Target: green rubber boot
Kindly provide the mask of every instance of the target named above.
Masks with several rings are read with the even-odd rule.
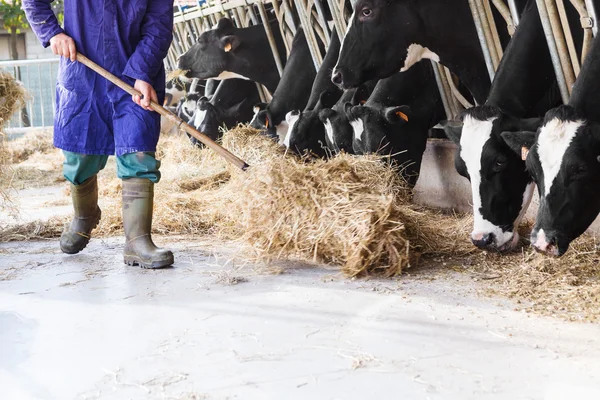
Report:
[[[75,254],[80,252],[86,247],[90,240],[92,231],[99,223],[101,216],[101,211],[98,205],[98,192],[97,177],[93,176],[80,185],[75,185],[71,184],[71,194],[74,210],[74,217],[69,227],[64,230],[60,239],[60,247],[63,252],[69,254]]]
[[[160,268],[172,265],[174,261],[174,257],[172,252],[168,250],[158,248],[153,242],[151,238],[151,232],[153,209],[154,183],[147,179],[133,178],[123,180],[122,190],[123,212],[123,223],[126,239],[126,243],[124,251],[124,263],[131,265],[138,265],[143,268]]]

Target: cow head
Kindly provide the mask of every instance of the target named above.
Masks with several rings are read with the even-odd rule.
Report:
[[[197,102],[195,111],[191,120],[191,124],[199,131],[209,137],[213,140],[217,140],[219,137],[219,127],[221,124],[222,119],[219,111],[207,98],[203,96]],[[198,147],[203,147],[204,145],[196,139],[188,134],[191,143]]]
[[[423,58],[432,58],[439,62],[439,57],[427,49],[421,37],[424,31],[423,20],[418,13],[412,1],[406,0],[358,0],[355,5],[353,14],[350,18],[346,34],[342,43],[338,60],[332,75],[332,82],[344,88],[355,87],[368,80],[386,78],[399,71],[407,69],[416,62]]]
[[[254,106],[254,116],[250,124],[252,128],[263,131],[266,136],[277,139],[282,145],[288,130],[288,123],[285,119],[276,124],[266,103],[259,103]]]
[[[446,135],[459,146],[455,161],[457,172],[470,180],[472,192],[474,223],[471,239],[474,245],[483,249],[503,251],[511,250],[517,245],[519,238],[517,229],[530,203],[534,185],[521,157],[510,149],[502,137],[502,132],[512,132],[535,129],[542,122],[538,119],[520,120],[503,114],[499,109],[489,106],[479,106],[465,111],[462,117],[463,124],[445,124]]]
[[[286,116],[286,121],[288,124],[288,130],[283,143],[287,148],[299,154],[308,153],[321,157],[326,155],[325,149],[326,147],[324,124],[319,120],[319,112],[325,108],[332,107],[335,102],[336,97],[336,93],[328,91],[321,92],[319,100],[316,105],[312,110],[299,111],[297,110],[289,112]]]
[[[186,96],[181,98],[176,109],[177,116],[186,122],[190,122],[196,110],[198,102],[202,96],[198,93],[191,93]]]
[[[226,18],[222,18],[214,29],[203,32],[200,36],[197,43],[192,46],[186,53],[181,56],[178,62],[178,68],[186,71],[186,78],[212,79],[245,78],[231,72],[236,61],[236,52],[242,43],[242,39],[235,34],[237,30],[230,19]]]
[[[539,251],[556,256],[564,255],[572,241],[583,233],[592,223],[600,211],[600,192],[597,187],[600,182],[600,124],[585,120],[571,106],[561,106],[548,112],[541,127],[535,132],[506,133],[502,136],[515,152],[521,153],[527,148],[526,164],[537,185],[540,198],[540,204],[535,225],[531,235],[531,244]]]

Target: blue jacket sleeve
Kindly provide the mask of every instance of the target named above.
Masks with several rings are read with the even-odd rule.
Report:
[[[22,0],[22,7],[26,15],[26,17],[32,29],[44,47],[48,47],[50,44],[50,39],[60,33],[64,33],[63,29],[61,28],[55,15],[51,8],[50,3],[55,0]]]
[[[136,47],[135,51],[131,56],[123,72],[124,75],[134,79],[138,79],[154,85],[154,80],[161,70],[163,66],[163,61],[167,54],[173,38],[173,0],[151,0],[141,25],[141,40]]]

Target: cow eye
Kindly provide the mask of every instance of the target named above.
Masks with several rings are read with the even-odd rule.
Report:
[[[372,10],[369,8],[363,8],[361,12],[363,17],[368,17],[372,15]]]

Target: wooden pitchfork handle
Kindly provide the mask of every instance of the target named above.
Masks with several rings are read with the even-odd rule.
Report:
[[[176,115],[155,102],[151,101],[150,108],[177,125],[178,128],[183,130],[201,142],[222,157],[228,162],[242,170],[246,170],[249,166],[247,163],[218,144],[209,137],[185,122]],[[142,97],[141,93],[126,83],[92,61],[80,53],[77,53],[77,61],[83,64],[105,78],[131,95],[137,95]]]

